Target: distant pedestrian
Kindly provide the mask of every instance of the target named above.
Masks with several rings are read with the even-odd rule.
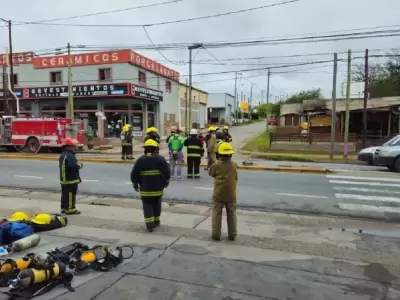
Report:
[[[177,179],[178,181],[181,180],[181,172],[183,161],[183,152],[182,152],[184,145],[184,141],[183,137],[179,134],[179,130],[177,130],[177,131],[174,135],[169,138],[168,145],[170,156],[171,177]],[[176,170],[176,178],[175,175],[175,168]]]
[[[219,159],[216,163],[212,164],[208,172],[210,176],[214,178],[214,185],[212,199],[212,231],[211,238],[216,241],[220,241],[221,237],[222,213],[225,206],[227,217],[228,238],[232,241],[236,239],[237,233],[236,203],[237,195],[237,185],[238,177],[237,164],[231,160],[232,154],[234,153],[231,143],[223,142],[219,144],[218,155]]]

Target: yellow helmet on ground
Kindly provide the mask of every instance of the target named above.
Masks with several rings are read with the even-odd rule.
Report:
[[[51,222],[52,218],[49,214],[44,213],[40,213],[40,214],[35,215],[31,220],[32,223],[44,225],[45,224],[49,224]]]
[[[231,144],[227,142],[221,142],[218,147],[218,151],[217,149],[218,154],[223,155],[230,155],[234,153],[233,148]]]
[[[12,222],[15,221],[27,221],[29,220],[29,216],[26,213],[22,212],[15,212],[9,219],[8,217],[8,221]]]
[[[149,129],[148,127],[145,133],[148,134],[153,133],[157,133],[158,132],[157,128],[153,127],[149,127]]]
[[[153,139],[150,139],[146,140],[143,146],[144,147],[159,147],[159,144],[155,141]]]
[[[223,128],[223,130],[229,130],[229,126],[225,125]]]

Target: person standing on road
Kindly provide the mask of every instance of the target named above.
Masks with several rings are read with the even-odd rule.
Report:
[[[224,134],[221,132],[219,132],[220,127],[216,127],[216,149],[215,153],[217,161],[218,159],[218,151],[217,151],[219,144],[223,142],[224,140]]]
[[[216,127],[209,127],[209,133],[210,135],[207,144],[207,166],[206,170],[208,170],[212,164],[216,161],[216,147],[217,145],[215,133],[217,129]]]
[[[169,136],[167,137],[166,142],[168,145],[169,139],[173,136],[175,136],[173,135],[177,132],[177,128],[176,126],[172,126],[170,130],[170,132],[171,132]]]
[[[224,141],[227,142],[231,143],[232,141],[232,137],[229,132],[229,126],[225,125],[223,128],[223,132],[221,133],[223,133]]]
[[[80,173],[80,169],[82,169],[83,165],[77,161],[75,154],[76,148],[79,142],[77,140],[70,138],[65,138],[62,142],[62,152],[59,159],[59,167],[61,190],[61,213],[70,215],[82,213],[76,209],[76,195],[78,190],[78,186],[81,182]]]
[[[170,156],[171,175],[174,179],[175,173],[175,167],[176,169],[176,179],[179,181],[181,178],[181,172],[183,160],[183,152],[182,152],[184,145],[184,140],[182,136],[177,132],[174,135],[169,138],[168,145]]]
[[[201,158],[204,154],[204,149],[202,143],[202,142],[198,136],[198,133],[196,129],[192,129],[190,132],[190,136],[184,141],[184,146],[187,147],[187,158],[188,172],[187,176],[189,179],[192,178],[200,178],[200,168]]]
[[[153,127],[150,127],[146,129],[146,135],[144,139],[144,143],[145,142],[150,139],[154,140],[158,145],[159,145],[161,141],[160,136],[159,136],[157,128]],[[158,148],[156,153],[159,153],[159,146]]]
[[[151,232],[160,225],[160,221],[162,204],[162,198],[164,189],[169,186],[170,175],[170,171],[167,163],[164,157],[157,154],[159,146],[154,140],[150,139],[144,143],[144,155],[137,160],[131,172],[131,181],[136,192],[139,192],[141,197],[143,207],[144,219],[147,230]]]
[[[130,124],[126,124],[123,128],[122,132],[120,136],[121,140],[121,158],[122,160],[129,159],[133,159],[133,143],[132,128]]]
[[[211,166],[208,172],[210,176],[214,178],[214,185],[212,199],[212,231],[211,238],[216,241],[221,240],[221,235],[222,215],[223,209],[225,206],[227,217],[228,236],[229,240],[235,240],[237,233],[236,201],[236,196],[238,176],[238,170],[237,172],[238,165],[231,160],[232,155],[234,152],[231,144],[223,141],[218,147],[219,160]]]

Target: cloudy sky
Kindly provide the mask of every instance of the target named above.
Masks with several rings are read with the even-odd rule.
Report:
[[[134,50],[135,45],[152,45],[142,27],[93,27],[42,25],[28,24],[18,25],[18,22],[30,22],[61,18],[127,8],[125,11],[56,21],[51,23],[72,24],[114,24],[118,25],[149,24],[212,15],[283,2],[286,0],[184,0],[174,3],[139,9],[128,8],[169,1],[167,0],[70,0],[66,1],[40,0],[40,6],[27,0],[14,0],[1,7],[0,17],[17,21],[13,31],[14,52],[60,48],[69,42],[75,45],[84,45],[103,48],[127,45]],[[333,58],[333,52],[340,52],[339,58],[346,58],[345,50],[352,49],[355,56],[360,57],[365,48],[373,49],[371,54],[383,54],[393,48],[399,47],[399,37],[382,38],[295,44],[261,45],[256,46],[215,48],[194,50],[193,78],[194,86],[210,92],[234,92],[234,71],[241,71],[242,77],[238,84],[238,92],[242,91],[248,98],[253,84],[253,101],[257,102],[267,85],[267,71],[261,69],[271,67],[271,77],[270,94],[272,100],[306,89],[321,88],[326,98],[332,94],[332,63],[276,68],[274,66],[329,60]],[[287,37],[296,37],[307,34],[314,35],[345,33],[355,29],[391,26],[383,29],[400,29],[398,14],[400,7],[400,0],[299,0],[298,2],[215,18],[147,27],[147,32],[154,44],[177,43],[205,43],[217,41],[237,41]],[[163,57],[156,49],[137,52],[159,61],[180,72],[184,82],[188,73],[188,49],[162,50]],[[338,91],[340,97],[340,84],[345,80],[346,62],[340,61],[338,68]],[[0,26],[0,47],[7,47],[7,29]],[[230,73],[200,76],[194,74],[209,73],[230,72]],[[308,54],[332,53],[324,55],[308,55]],[[354,63],[362,62],[362,59],[356,59]],[[296,57],[281,57],[294,55],[301,55]],[[250,69],[259,69],[254,71],[242,71]]]

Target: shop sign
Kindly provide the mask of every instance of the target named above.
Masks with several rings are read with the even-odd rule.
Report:
[[[114,96],[129,96],[128,84],[124,83],[119,84],[104,84],[82,85],[72,85],[72,91],[73,97],[91,97]],[[59,86],[55,87],[39,87],[16,89],[16,95],[24,99],[53,98],[63,98],[68,97],[68,86]]]
[[[158,91],[154,90],[139,86],[132,85],[132,94],[134,97],[141,98],[148,100],[163,101],[163,92]]]
[[[14,65],[23,64],[31,64],[33,61],[33,52],[22,52],[20,53],[13,53],[12,57],[13,63]],[[0,54],[0,65],[3,65],[7,66],[9,61],[9,55],[5,54]]]

